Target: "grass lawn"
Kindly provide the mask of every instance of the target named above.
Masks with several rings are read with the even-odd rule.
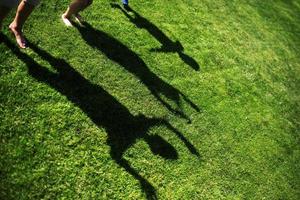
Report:
[[[43,1],[34,11],[27,22],[24,31],[30,43],[30,48],[23,50],[18,49],[13,38],[8,32],[7,28],[15,13],[5,19],[0,49],[0,199],[164,199],[300,199],[300,0],[245,1],[207,0],[175,0],[131,1],[132,12],[125,11],[118,1],[97,1],[82,14],[86,21],[85,26],[65,27],[60,19],[70,0]]]

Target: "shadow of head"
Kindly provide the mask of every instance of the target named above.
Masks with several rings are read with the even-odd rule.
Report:
[[[151,150],[154,155],[158,155],[165,159],[175,160],[178,159],[178,154],[175,148],[169,143],[160,136],[158,135],[148,135],[145,139]]]

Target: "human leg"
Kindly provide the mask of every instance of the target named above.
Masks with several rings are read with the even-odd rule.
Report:
[[[23,26],[30,15],[39,1],[35,0],[23,0],[19,5],[17,9],[16,15],[12,23],[10,24],[9,28],[11,31],[15,36],[17,42],[20,48],[26,48],[26,41],[22,31],[23,27]]]
[[[75,18],[79,23],[83,23],[84,19],[83,21],[81,14],[80,16],[79,12],[82,11],[88,7],[93,3],[93,0],[87,0],[85,5],[83,6],[81,10],[80,10],[75,14]]]
[[[82,20],[82,19],[80,15],[79,16],[79,12],[83,10],[92,4],[93,0],[74,0],[69,6],[65,13],[62,15],[62,19],[66,26],[72,26],[72,22],[71,24],[70,19],[71,18],[73,14],[78,21],[81,22]]]

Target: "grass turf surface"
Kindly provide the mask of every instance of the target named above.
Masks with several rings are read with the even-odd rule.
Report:
[[[300,183],[299,113],[300,37],[300,1],[221,1],[176,0],[172,1],[131,1],[133,12],[127,13],[115,4],[111,6],[109,1],[97,1],[82,14],[88,23],[85,27],[66,28],[59,19],[68,4],[67,0],[43,1],[26,23],[25,32],[31,47],[26,50],[18,50],[5,27],[0,50],[0,88],[1,94],[0,105],[0,199],[139,199],[143,198],[174,199],[299,199]],[[13,17],[13,13],[4,22],[6,28]]]

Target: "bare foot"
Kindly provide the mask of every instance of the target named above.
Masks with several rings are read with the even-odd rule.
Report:
[[[27,48],[26,40],[24,36],[23,35],[22,31],[17,28],[14,24],[11,24],[9,27],[10,30],[14,35],[16,39],[16,41],[19,47],[23,49]]]
[[[73,26],[69,18],[66,17],[64,13],[61,17],[63,21],[66,26],[71,27]]]

